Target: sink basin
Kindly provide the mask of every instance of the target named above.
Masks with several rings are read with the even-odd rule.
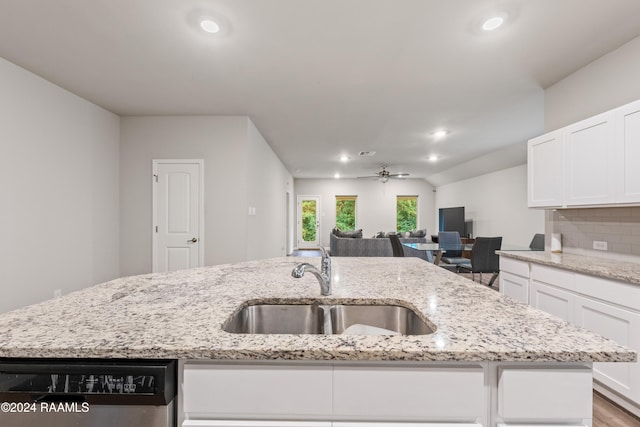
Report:
[[[324,334],[324,311],[319,305],[266,304],[258,304],[245,306],[239,312],[232,316],[223,328],[226,332],[252,334]]]
[[[314,304],[258,304],[246,305],[230,317],[223,327],[225,332],[244,334],[343,334],[348,327],[355,326],[346,333],[368,335],[423,335],[433,333],[434,329],[415,312],[409,308],[395,305],[343,304],[324,305]]]
[[[332,331],[335,334],[343,334],[348,327],[355,325],[362,325],[371,326],[375,328],[380,328],[404,335],[423,335],[435,332],[429,325],[412,310],[403,306],[387,305],[335,305],[330,308]],[[377,330],[374,334],[384,334],[384,332]]]

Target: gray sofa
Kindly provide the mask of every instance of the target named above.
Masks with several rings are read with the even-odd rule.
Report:
[[[332,233],[330,235],[330,256],[372,257],[393,257],[393,252],[389,238],[361,238],[339,237]],[[404,247],[405,256],[416,256],[430,262],[430,254],[425,251],[419,251],[408,247]],[[400,238],[401,243],[423,243],[427,242],[427,238]]]

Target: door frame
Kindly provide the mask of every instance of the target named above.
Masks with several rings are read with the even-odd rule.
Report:
[[[322,245],[321,232],[322,228],[321,213],[321,199],[320,195],[298,195],[296,199],[296,249],[304,249],[315,248]],[[316,201],[316,213],[317,231],[316,229],[317,244],[301,245],[302,241],[302,208],[301,206],[302,200],[309,200],[314,198]]]
[[[152,177],[151,175],[152,188],[152,273],[157,272],[157,234],[156,230],[157,222],[157,191],[158,165],[163,164],[198,164],[200,173],[199,180],[199,205],[198,209],[199,223],[199,233],[198,242],[199,246],[198,267],[204,266],[204,199],[204,159],[152,159]]]

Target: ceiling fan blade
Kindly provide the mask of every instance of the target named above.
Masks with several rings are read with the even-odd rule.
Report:
[[[410,174],[406,173],[401,173],[397,174],[389,174],[389,177],[394,178],[404,178],[410,176]]]
[[[374,178],[376,179],[380,177],[377,175],[371,175],[369,176],[359,176],[356,178],[361,179],[367,179]]]

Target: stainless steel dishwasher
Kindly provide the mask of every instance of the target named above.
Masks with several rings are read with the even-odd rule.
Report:
[[[30,359],[0,359],[0,426],[23,427],[39,426],[116,427],[174,427],[176,423],[174,402],[176,394],[177,371],[176,362],[171,360],[154,361],[144,360]]]

